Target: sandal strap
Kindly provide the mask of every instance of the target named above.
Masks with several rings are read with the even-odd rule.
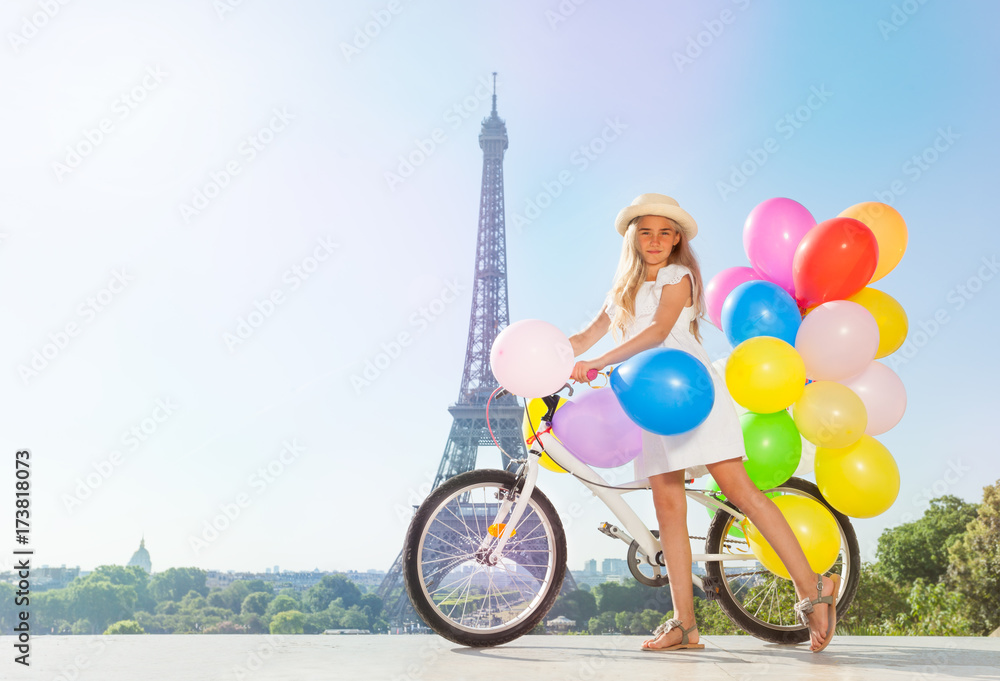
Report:
[[[804,598],[798,602],[794,604],[793,608],[797,619],[803,626],[808,627],[808,620],[807,615],[813,613],[815,604],[824,604],[833,605],[833,596],[822,596],[822,576],[817,574],[817,598],[813,599]]]
[[[676,628],[680,629],[682,633],[681,645],[686,645],[688,642],[688,634],[698,627],[696,623],[691,627],[687,629],[684,628],[682,621],[676,618],[671,618],[657,626],[651,634],[655,637],[668,632]]]

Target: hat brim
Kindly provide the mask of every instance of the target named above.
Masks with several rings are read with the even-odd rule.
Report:
[[[669,204],[643,204],[636,206],[630,206],[620,211],[615,222],[616,229],[620,235],[624,236],[629,223],[636,217],[648,215],[660,216],[672,219],[680,226],[689,241],[696,236],[698,229],[696,222],[688,213],[679,207]]]

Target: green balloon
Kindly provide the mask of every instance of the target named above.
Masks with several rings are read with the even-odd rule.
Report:
[[[751,480],[762,490],[768,489],[780,484],[792,476],[800,461],[802,444],[801,437],[790,414],[785,409],[774,413],[764,414],[750,412],[743,414],[740,418],[748,460],[743,463]]]

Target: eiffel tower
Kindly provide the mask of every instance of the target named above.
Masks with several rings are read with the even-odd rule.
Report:
[[[509,323],[506,265],[503,169],[503,159],[508,143],[505,121],[498,116],[496,105],[496,75],[494,71],[491,115],[482,121],[479,144],[484,153],[473,293],[466,356],[458,398],[448,409],[454,419],[432,488],[454,476],[475,469],[479,446],[495,446],[487,425],[485,409],[488,398],[498,387],[489,364],[490,350],[496,337]],[[523,410],[514,397],[508,395],[490,402],[490,426],[501,447],[511,458],[499,467],[514,471],[517,466],[512,460],[527,456],[521,430]],[[385,605],[384,616],[393,625],[419,621],[404,589],[401,552],[382,581],[377,593]],[[575,589],[575,582],[567,570],[562,590]]]

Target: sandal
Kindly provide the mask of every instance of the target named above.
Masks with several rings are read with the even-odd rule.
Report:
[[[661,634],[666,633],[675,628],[680,628],[682,635],[681,643],[659,648],[641,646],[641,650],[654,652],[669,651],[681,649],[703,649],[705,644],[688,642],[688,634],[697,628],[697,623],[690,628],[685,629],[681,621],[675,618],[671,618],[664,623],[662,623],[652,632],[654,639]]]
[[[795,614],[799,622],[808,629],[809,623],[807,615],[813,613],[815,604],[829,604],[831,608],[828,615],[828,627],[823,645],[811,652],[820,652],[830,643],[836,624],[836,604],[840,581],[840,575],[836,574],[831,575],[830,579],[833,583],[833,590],[831,596],[822,596],[822,575],[817,574],[817,598],[813,599],[804,598],[794,605]]]

